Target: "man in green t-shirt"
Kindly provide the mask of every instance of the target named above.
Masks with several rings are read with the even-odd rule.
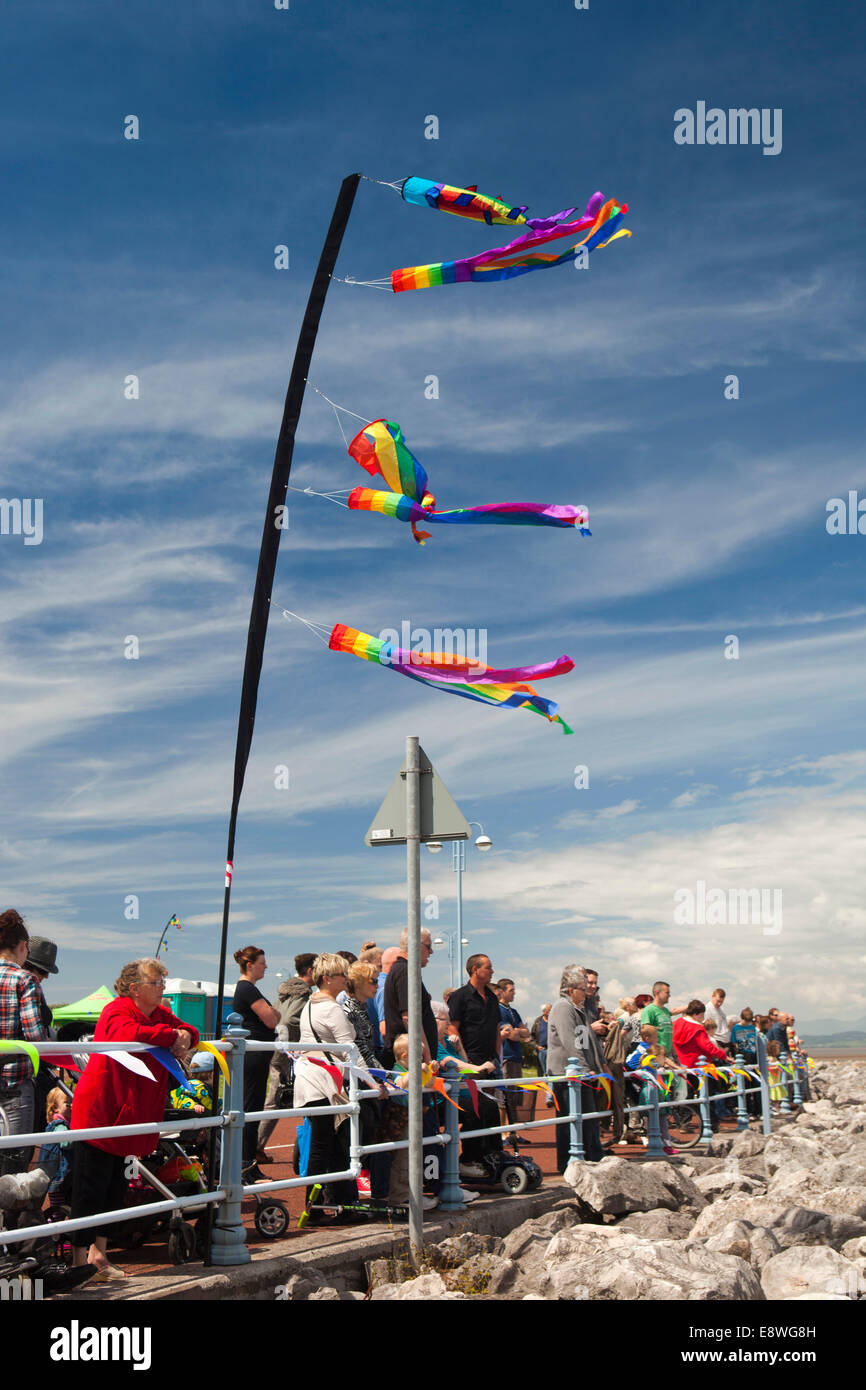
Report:
[[[666,1007],[670,998],[670,987],[667,982],[657,981],[652,985],[653,1002],[643,1008],[640,1018],[641,1024],[650,1024],[658,1029],[658,1041],[670,1058],[674,1059],[672,1033],[672,1019],[674,1014],[680,1015],[686,1011],[684,1007],[670,1010]]]

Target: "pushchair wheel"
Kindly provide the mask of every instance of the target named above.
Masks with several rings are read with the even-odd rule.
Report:
[[[506,1165],[503,1169],[500,1176],[500,1183],[504,1191],[510,1195],[518,1195],[526,1191],[529,1186],[529,1175],[525,1168],[511,1165]]]
[[[258,1234],[264,1238],[275,1239],[283,1235],[288,1228],[289,1220],[288,1208],[279,1200],[272,1199],[265,1201],[260,1201],[257,1205],[254,1220],[255,1227]]]
[[[168,1238],[168,1252],[170,1260],[175,1264],[182,1264],[188,1262],[194,1257],[196,1249],[196,1236],[193,1228],[188,1222],[178,1221],[170,1230]]]

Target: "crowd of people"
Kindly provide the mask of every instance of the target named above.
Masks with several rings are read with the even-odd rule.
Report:
[[[559,997],[527,1025],[515,1006],[516,983],[507,976],[495,981],[491,957],[478,953],[466,960],[467,983],[434,1001],[421,983],[423,1060],[433,1073],[448,1058],[456,1061],[463,1076],[500,1080],[504,1085],[492,1091],[461,1088],[461,1148],[459,1170],[464,1202],[476,1200],[472,1184],[490,1176],[484,1160],[503,1146],[501,1134],[475,1136],[475,1132],[507,1125],[515,1149],[532,1141],[519,1135],[516,1086],[508,1087],[534,1063],[538,1076],[551,1078],[548,1105],[568,1109],[568,1083],[562,1079],[568,1062],[576,1059],[581,1073],[613,1076],[610,1119],[584,1123],[586,1161],[596,1162],[626,1136],[627,1076],[633,1072],[642,1104],[646,1099],[647,1070],[655,1074],[674,1066],[694,1068],[700,1058],[721,1064],[740,1054],[747,1065],[757,1062],[757,1033],[766,1034],[772,1096],[777,1106],[783,1091],[779,1055],[800,1048],[792,1016],[775,1008],[756,1016],[748,1006],[735,1015],[725,1013],[725,989],[715,989],[708,1004],[696,998],[672,1007],[668,982],[656,981],[650,993],[619,1000],[616,1009],[606,1010],[600,1000],[598,971],[571,964],[562,973]],[[361,1105],[363,1145],[406,1136],[406,1099],[393,1093],[405,1075],[408,1046],[408,934],[404,931],[399,945],[384,949],[365,941],[357,958],[352,951],[295,957],[296,978],[280,985],[277,1040],[323,1046],[290,1064],[282,1050],[272,1054],[266,1109],[289,1104],[317,1110],[346,1101],[345,1069],[325,1045],[355,1041],[365,1062],[361,1082],[374,1094]],[[350,1129],[330,1114],[310,1117],[309,1173],[346,1171]],[[392,1205],[406,1199],[405,1155],[371,1154],[366,1196]],[[246,1181],[263,1179],[262,1167],[272,1160],[266,1148],[275,1121],[248,1126]],[[427,1147],[425,1207],[436,1207],[439,1187],[437,1145]],[[712,1128],[717,1128],[730,1103],[725,1082],[710,1077]],[[325,1198],[336,1205],[357,1202],[358,1187],[348,1178],[326,1186]],[[432,1139],[442,1126],[442,1102],[431,1095],[424,1105],[424,1134]],[[261,1071],[250,1069],[248,1109],[261,1109],[264,1095]],[[556,1126],[558,1170],[565,1170],[570,1138],[567,1125]],[[602,1088],[582,1090],[583,1112],[602,1109]],[[429,931],[421,932],[422,971],[434,952]],[[665,1153],[675,1153],[662,1109],[660,1122]],[[749,1111],[757,1114],[758,1096],[748,1095]],[[238,1008],[250,1005],[236,994]]]
[[[609,1106],[600,1086],[580,1087],[584,1114],[611,1108],[611,1116],[583,1124],[586,1161],[595,1162],[627,1137],[626,1105],[645,1095],[649,1077],[674,1066],[694,1067],[699,1058],[722,1064],[737,1055],[754,1065],[759,1031],[766,1039],[772,1102],[777,1106],[786,1093],[779,1058],[801,1047],[793,1016],[780,1010],[725,1012],[725,989],[716,988],[707,1004],[697,998],[673,1007],[669,983],[656,980],[650,993],[620,999],[615,1010],[601,1004],[598,971],[578,965],[564,967],[558,996],[528,1026],[515,1005],[515,981],[495,974],[489,955],[476,953],[466,960],[467,982],[436,1000],[421,986],[422,1055],[428,1082],[446,1062],[456,1062],[460,1078],[460,1178],[464,1203],[478,1198],[473,1183],[490,1177],[489,1158],[502,1151],[503,1135],[481,1131],[504,1126],[515,1149],[532,1142],[519,1132],[517,1083],[531,1065],[543,1079],[549,1105],[568,1112],[567,1064],[576,1060],[580,1075],[612,1077]],[[384,949],[367,940],[357,955],[349,949],[295,956],[295,977],[280,984],[274,1005],[259,988],[267,970],[266,951],[252,944],[234,953],[240,975],[231,1001],[251,1039],[270,1044],[305,1044],[309,1050],[292,1058],[286,1047],[246,1051],[244,1068],[244,1110],[251,1113],[303,1106],[307,1117],[295,1147],[295,1167],[304,1174],[341,1173],[309,1204],[311,1220],[328,1220],[327,1211],[363,1200],[396,1206],[408,1199],[406,1152],[369,1154],[361,1186],[348,1174],[350,1125],[331,1108],[347,1102],[347,1054],[332,1049],[353,1042],[360,1053],[361,1145],[404,1139],[408,1125],[408,932],[397,944]],[[0,1054],[0,1104],[10,1133],[160,1122],[171,1085],[168,1072],[146,1054],[138,1074],[96,1053],[77,1083],[71,1103],[47,1065],[36,1080],[27,1054]],[[171,1093],[171,1104],[200,1113],[209,1108],[213,1057],[196,1049],[200,1035],[161,1003],[166,969],[157,959],[145,958],[125,965],[93,1034],[96,1040],[138,1041],[168,1049],[191,1080]],[[17,911],[0,913],[0,1038],[38,1042],[50,1037],[51,1014],[41,984],[56,971],[56,944],[30,935]],[[75,1143],[68,1158],[60,1143],[45,1147],[39,1160],[53,1158],[55,1182],[65,1182],[73,1216],[88,1216],[122,1205],[123,1160],[153,1151],[156,1133]],[[437,1206],[444,1148],[435,1141],[443,1126],[444,1099],[428,1088],[424,1105],[426,1210]],[[242,1156],[245,1183],[262,1181],[277,1117],[245,1125]],[[106,1232],[96,1228],[72,1236],[76,1264],[87,1260],[102,1278],[121,1277],[106,1257]],[[0,1173],[22,1172],[32,1160],[32,1150],[0,1149]],[[717,1127],[729,1103],[725,1083],[711,1079],[713,1128]],[[569,1126],[556,1126],[557,1168],[563,1173],[568,1160]],[[430,932],[421,930],[421,970],[434,955]],[[662,1140],[666,1153],[676,1153],[661,1110]],[[472,1079],[500,1081],[502,1086],[477,1090]]]

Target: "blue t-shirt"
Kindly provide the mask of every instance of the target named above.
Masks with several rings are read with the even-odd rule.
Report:
[[[523,1055],[522,1050],[522,1042],[518,1039],[502,1039],[502,1061],[522,1062]],[[501,1023],[516,1027],[523,1027],[523,1021],[518,1012],[511,1007],[500,1003],[499,1007]]]
[[[747,1056],[756,1056],[756,1024],[735,1024],[731,1031],[731,1043],[735,1052],[739,1052]]]

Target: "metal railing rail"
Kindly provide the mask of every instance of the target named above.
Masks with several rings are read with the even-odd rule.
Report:
[[[222,1113],[194,1118],[82,1130],[52,1131],[0,1136],[0,1150],[42,1144],[66,1144],[102,1138],[152,1133],[167,1134],[212,1128],[222,1129],[219,1181],[213,1190],[80,1218],[0,1232],[0,1245],[120,1222],[211,1204],[216,1205],[212,1264],[233,1266],[250,1260],[241,1213],[242,1198],[320,1183],[357,1180],[364,1155],[408,1150],[409,1139],[362,1145],[360,1134],[360,1103],[379,1093],[359,1086],[360,1053],[354,1043],[273,1044],[251,1040],[234,1013],[219,1044],[228,1064],[229,1078]],[[244,1125],[265,1119],[300,1118],[346,1114],[350,1127],[349,1166],[344,1171],[242,1184],[242,1135]],[[300,1106],[245,1112],[243,1106],[243,1067],[246,1048],[252,1051],[282,1051],[293,1056],[325,1051],[344,1057],[348,1102],[310,1108]],[[569,1124],[569,1160],[584,1160],[583,1125],[612,1116],[613,1110],[583,1110],[581,1080],[589,1075],[576,1058],[570,1058],[564,1076],[544,1076],[543,1081],[567,1084],[568,1112],[522,1124],[518,1121],[464,1132],[472,1139]],[[439,1205],[441,1211],[465,1210],[459,1176],[460,1129],[456,1104],[463,1082],[456,1059],[447,1059],[438,1069],[453,1105],[445,1105],[444,1133],[422,1137],[422,1145],[442,1147],[444,1156]],[[698,1093],[660,1100],[658,1089],[650,1084],[648,1102],[623,1107],[623,1114],[648,1114],[648,1159],[664,1157],[659,1121],[662,1109],[692,1105],[700,1108],[702,1123],[701,1143],[712,1138],[710,1106],[732,1092],[710,1096],[708,1073],[700,1069]],[[760,1093],[763,1133],[772,1132],[769,1068],[763,1036],[758,1033],[757,1062],[746,1064],[739,1054],[735,1059],[738,1130],[748,1127],[746,1095]],[[73,1053],[147,1052],[147,1045],[121,1041],[109,1043],[33,1044],[45,1058]],[[800,1104],[805,1093],[803,1060],[782,1055],[786,1099],[790,1089],[794,1104]],[[504,1089],[510,1080],[474,1077],[478,1090]],[[671,1064],[658,1069],[680,1075],[694,1074],[694,1070]],[[790,1113],[791,1100],[781,1101],[782,1113]],[[640,1070],[624,1073],[640,1082]],[[744,1072],[759,1084],[747,1087]],[[732,1068],[718,1064],[720,1074]]]

